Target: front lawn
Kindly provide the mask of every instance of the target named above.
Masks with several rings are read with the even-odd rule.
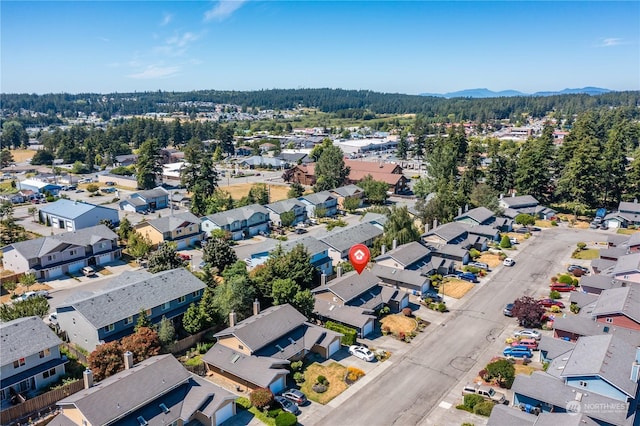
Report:
[[[463,296],[475,286],[475,284],[470,282],[453,278],[445,278],[440,285],[439,292],[441,295],[444,291],[444,295],[458,299],[462,298]]]
[[[336,362],[334,362],[326,366],[316,363],[309,365],[305,371],[305,381],[301,386],[301,391],[312,401],[322,404],[326,404],[349,387],[344,380],[347,372],[347,368]],[[330,383],[325,393],[317,393],[313,391],[312,387],[315,383],[319,375],[324,376]]]
[[[397,335],[402,332],[406,335],[416,330],[417,324],[416,320],[412,318],[399,314],[389,315],[380,320],[382,327],[388,327],[390,332],[395,335]]]
[[[617,234],[628,235],[635,234],[633,233],[639,232],[638,230],[625,228],[618,228],[616,232]]]
[[[488,252],[483,252],[479,258],[474,260],[482,263],[486,263],[490,268],[494,268],[502,264],[503,261],[500,259],[500,255],[499,254],[495,254]]]
[[[587,260],[597,259],[599,256],[599,249],[587,249],[583,250],[577,251],[572,254],[572,258],[578,259]]]

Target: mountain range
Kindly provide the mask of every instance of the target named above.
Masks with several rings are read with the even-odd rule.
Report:
[[[560,91],[542,91],[529,94],[513,90],[507,90],[495,92],[485,88],[469,89],[441,94],[435,93],[421,93],[420,96],[428,96],[448,98],[455,98],[459,97],[472,98],[484,98],[528,96],[547,96],[571,94],[580,94],[597,95],[610,92],[612,90],[596,87],[585,87],[572,89],[568,88]]]

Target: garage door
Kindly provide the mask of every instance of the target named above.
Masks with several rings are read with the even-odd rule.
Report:
[[[614,220],[610,220],[606,222],[609,228],[618,228],[619,226],[619,222]]]
[[[422,294],[424,294],[428,292],[430,287],[430,284],[429,283],[425,283],[422,287]]]
[[[61,266],[57,266],[48,270],[48,277],[51,278],[55,278],[60,276],[64,274],[63,273]]]
[[[371,321],[364,326],[363,331],[363,337],[373,332],[374,323],[375,322]]]
[[[96,256],[96,264],[100,265],[108,263],[111,261],[111,254],[104,254],[106,255],[102,255]]]
[[[407,297],[408,298],[403,298],[400,303],[400,309],[402,309],[406,307],[408,307],[409,303],[409,298]]]
[[[231,402],[220,409],[215,413],[216,425],[216,426],[219,425],[225,421],[233,416],[233,410],[234,402]]]
[[[340,341],[338,340],[334,341],[336,342],[331,343],[331,344],[329,347],[328,355],[330,357],[340,349]]]
[[[186,249],[188,247],[187,242],[186,240],[182,240],[177,242],[177,249],[179,250]]]
[[[280,377],[280,378],[269,386],[269,387],[272,392],[272,393],[277,394],[283,391],[285,387],[285,377]]]
[[[70,263],[68,266],[69,273],[70,272],[74,272],[78,271],[84,267],[85,266],[84,261],[77,261],[79,262]]]

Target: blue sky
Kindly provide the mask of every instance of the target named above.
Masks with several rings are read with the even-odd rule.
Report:
[[[20,1],[2,0],[0,11],[0,91],[4,93],[37,93],[126,92],[156,90],[249,90],[279,88],[312,88],[325,87],[414,94],[428,92],[437,93],[482,87],[497,91],[511,89],[527,92],[594,86],[618,90],[640,90],[640,2],[470,1],[257,1]]]

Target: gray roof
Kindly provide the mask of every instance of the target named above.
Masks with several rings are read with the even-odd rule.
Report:
[[[101,224],[96,226],[81,229],[76,231],[63,233],[20,242],[14,243],[5,247],[2,251],[7,251],[11,247],[19,252],[25,259],[30,259],[42,256],[53,251],[58,251],[58,247],[64,245],[85,246],[92,245],[102,240],[112,240],[117,239],[117,235],[106,226]]]
[[[137,193],[132,194],[132,196],[137,194],[140,197],[146,200],[148,200],[154,198],[158,198],[166,196],[168,197],[169,193],[168,191],[161,187],[157,187],[149,190],[138,191]],[[136,198],[134,197],[129,197],[132,198]]]
[[[130,204],[137,207],[147,205],[147,204],[142,198],[134,197],[132,198],[128,198],[120,202],[119,205],[121,206],[125,204]]]
[[[439,226],[429,231],[422,235],[424,237],[435,235],[447,242],[449,242],[462,237],[468,230],[460,223],[456,222],[451,222]]]
[[[32,316],[20,318],[7,322],[0,322],[0,362],[3,366],[9,364],[16,360],[30,356],[46,349],[60,345],[62,342],[58,336],[38,317]]]
[[[113,209],[84,202],[73,201],[65,199],[60,199],[52,203],[48,204],[40,208],[40,212],[50,214],[69,219],[75,219],[93,210],[98,212],[94,214],[104,214],[108,211],[115,212],[117,215],[117,211]]]
[[[612,260],[597,258],[599,259],[593,259],[590,264],[590,265],[592,269],[596,269],[601,272],[614,266],[615,266],[616,262]],[[603,275],[605,274],[601,274],[599,275]]]
[[[437,244],[433,245],[429,245],[428,247],[431,248],[436,255],[439,254],[461,258],[462,258],[468,254],[468,250],[467,250],[462,247],[457,245],[447,244]]]
[[[614,247],[622,244],[626,242],[630,239],[629,235],[617,234],[609,234],[607,237],[607,242]],[[640,235],[640,233],[637,233],[633,235]]]
[[[314,307],[314,313],[341,323],[356,327],[361,329],[364,328],[365,324],[376,318],[374,315],[371,315],[371,311],[361,307],[335,304],[330,302],[316,299]]]
[[[571,304],[576,304],[580,308],[593,303],[597,301],[599,296],[596,294],[587,293],[576,291],[571,291],[569,298]]]
[[[636,202],[620,202],[618,210],[622,212],[625,212],[640,213],[640,203]]]
[[[389,267],[377,264],[374,264],[371,269],[371,272],[378,277],[382,279],[388,279],[407,284],[414,287],[421,287],[426,283],[430,283],[430,278],[423,276],[419,270],[406,270]]]
[[[640,272],[640,252],[635,253],[622,256],[619,258],[617,263],[613,269],[613,274],[620,274],[628,272]]]
[[[599,274],[592,274],[584,276],[580,279],[580,285],[582,288],[586,287],[590,287],[595,289],[599,289],[603,290],[615,287],[614,279],[610,276]]]
[[[487,423],[487,426],[509,426],[513,425],[524,426],[533,426],[538,417],[538,416],[523,411],[516,407],[511,407],[501,404],[496,404],[493,408]]]
[[[225,211],[209,215],[201,218],[202,221],[209,220],[219,226],[229,225],[236,221],[248,220],[256,213],[261,213],[268,216],[268,210],[260,204],[252,204],[250,205]]]
[[[543,412],[536,418],[535,426],[598,426],[599,424],[590,418],[584,413],[579,413]]]
[[[356,185],[352,184],[351,184],[332,189],[331,191],[342,197],[350,197],[359,192],[363,193],[363,189]]]
[[[604,333],[603,328],[606,324],[594,321],[590,316],[584,316],[578,315],[576,316],[572,316],[566,317],[556,316],[553,326],[555,330],[559,330],[583,336],[598,335]]]
[[[378,262],[387,258],[391,258],[404,267],[407,267],[431,255],[432,251],[427,247],[419,242],[412,242],[398,246],[394,249],[389,250],[384,254],[382,254],[374,259]]]
[[[459,215],[454,218],[454,220],[458,221],[467,217],[481,224],[486,221],[487,221],[495,216],[494,212],[493,212],[485,207],[477,207]]]
[[[543,335],[539,343],[538,350],[547,352],[546,357],[547,359],[552,360],[559,356],[568,352],[574,349],[575,343],[570,341],[566,341],[566,340]]]
[[[76,300],[68,304],[81,314],[97,329],[111,324],[139,313],[141,309],[152,308],[180,297],[205,288],[205,284],[184,268],[179,268],[157,273],[150,277],[145,277],[137,281],[131,282],[115,288],[108,288],[96,294],[81,300]]]
[[[524,196],[506,197],[502,198],[500,201],[510,208],[518,208],[521,206],[537,205],[539,203],[537,199],[530,195],[522,195]]]
[[[348,250],[351,247],[356,244],[371,240],[383,234],[383,230],[373,224],[367,223],[363,223],[344,228],[339,227],[335,228],[327,235],[320,239],[334,249],[341,252]]]
[[[289,373],[288,367],[289,361],[282,359],[259,356],[248,355],[233,350],[219,343],[211,347],[207,353],[202,356],[202,360],[207,363],[230,373],[235,376],[261,387],[267,388],[279,375],[285,375]]]
[[[613,247],[599,250],[599,254],[600,258],[618,259],[623,256],[627,254],[627,248],[622,246],[617,246],[619,247]]]
[[[264,310],[257,315],[253,315],[236,324],[235,326],[227,328],[217,333],[215,337],[223,337],[232,335],[239,339],[252,352],[256,352],[266,345],[276,340],[306,323],[306,318],[299,312],[289,304],[285,304],[270,307]]]
[[[369,212],[367,212],[360,220],[360,222],[365,223],[363,222],[373,223],[371,224],[376,223],[382,226],[384,226],[388,220],[388,216],[384,214]]]
[[[640,244],[640,232],[635,232],[629,237],[627,242],[627,246],[632,247],[633,247]]]
[[[630,379],[631,368],[635,361],[636,347],[627,342],[622,338],[612,334],[580,337],[577,342],[562,372],[562,377],[591,376],[598,376],[622,391],[632,398],[636,397],[637,383]]]
[[[293,211],[295,206],[297,206],[301,209],[304,209],[305,207],[304,203],[294,198],[292,199],[288,199],[279,201],[272,203],[266,204],[265,207],[270,210],[277,214],[281,214],[289,211]]]
[[[282,247],[285,252],[289,252],[299,244],[302,244],[307,251],[310,256],[314,256],[315,255],[323,252],[328,251],[329,247],[326,243],[312,236],[307,235],[301,238],[287,241],[282,244]]]
[[[146,223],[162,233],[171,232],[181,227],[185,224],[196,224],[199,230],[201,221],[198,217],[189,212],[180,213],[139,223],[136,227],[143,225]]]
[[[302,152],[286,153],[282,152],[276,157],[286,162],[292,163],[296,163],[299,161],[301,161],[307,157],[307,154]]]
[[[346,303],[363,293],[378,285],[380,279],[367,269],[364,269],[360,275],[355,271],[348,272],[341,277],[333,280],[329,282],[324,286],[317,287],[311,291],[314,293],[323,292],[328,290],[332,292]]]
[[[301,200],[305,200],[311,204],[316,205],[324,203],[330,200],[335,200],[336,198],[328,191],[323,191],[304,195],[298,198]]]
[[[628,286],[626,287],[615,288],[602,291],[592,312],[592,316],[600,316],[621,313],[640,324],[640,295],[636,286]]]

